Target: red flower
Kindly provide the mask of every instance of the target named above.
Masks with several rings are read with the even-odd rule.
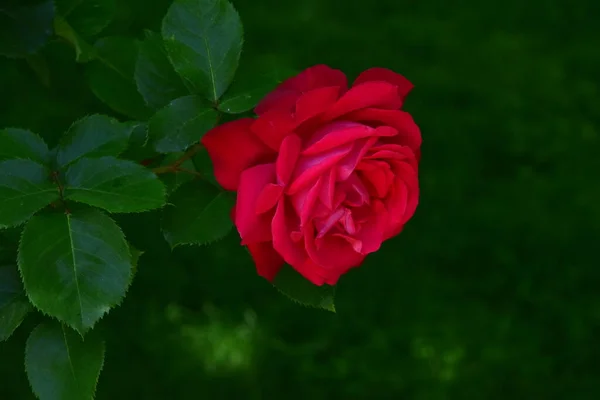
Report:
[[[398,234],[415,212],[419,195],[418,174],[421,140],[420,130],[408,113],[400,110],[405,97],[414,86],[403,77],[387,69],[375,68],[363,72],[348,90],[346,77],[342,72],[319,64],[282,83],[255,108],[257,119],[246,118],[218,126],[206,134],[202,140],[212,160],[217,181],[227,190],[237,191],[237,201],[233,217],[243,245],[247,246],[255,262],[258,274],[272,281],[285,261],[315,285],[335,284],[341,275],[362,263],[366,255],[378,250],[382,242]]]

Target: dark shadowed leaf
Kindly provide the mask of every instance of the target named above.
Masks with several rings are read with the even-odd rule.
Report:
[[[129,249],[122,232],[112,219],[96,209],[83,209],[67,213],[42,214],[34,217],[26,225],[19,245],[18,262],[26,291],[31,303],[43,312],[60,320],[78,331],[82,335],[92,327],[105,314],[122,300],[130,283],[132,270]]]
[[[177,72],[192,85],[195,91],[215,103],[227,89],[235,74],[238,64],[243,42],[243,30],[240,18],[233,6],[227,0],[175,0],[164,19],[162,26],[162,34],[169,57]]]
[[[76,400],[93,399],[95,394],[97,382],[104,363],[105,344],[97,334],[93,333],[85,337],[85,341],[73,331],[55,321],[39,324],[31,333],[26,343],[25,356],[25,367],[30,384],[37,397],[42,400]]]
[[[243,62],[231,86],[219,101],[218,109],[223,112],[230,114],[239,114],[253,109],[264,97],[267,94],[278,86],[282,82],[298,73],[298,71],[287,67],[267,66],[262,62]]]
[[[231,210],[235,203],[232,193],[221,191],[209,184],[201,181],[190,181],[181,186],[169,197],[168,204],[163,213],[162,228],[165,238],[172,248],[182,244],[207,244],[222,238],[230,231],[232,224],[230,217]]]
[[[57,150],[57,162],[59,166],[63,167],[83,157],[117,156],[127,148],[129,139],[134,126],[130,124],[121,123],[115,119],[104,115],[93,115],[82,118],[74,123],[63,138]]]
[[[46,164],[49,160],[49,148],[41,137],[27,130],[15,128],[7,128],[0,130],[0,160],[20,158],[35,161],[42,164]]]
[[[154,109],[159,109],[165,106],[171,101],[179,97],[189,94],[180,77],[175,71],[168,58],[165,51],[162,38],[160,34],[152,32],[148,32],[144,41],[140,44],[140,48],[135,69],[135,79],[138,90],[144,98],[147,105]]]
[[[198,96],[191,95],[179,98],[173,101],[164,108],[159,111],[150,119],[148,127],[150,140],[153,144],[155,149],[160,153],[170,153],[184,150],[192,144],[198,142],[206,132],[216,125],[218,117],[218,112],[206,104],[205,100]]]
[[[133,278],[137,272],[138,265],[140,257],[144,254],[144,251],[138,249],[129,243],[129,248],[131,256],[132,272],[132,280]]]
[[[93,59],[96,52],[93,46],[91,45],[74,30],[64,18],[57,16],[54,20],[54,29],[56,36],[60,37],[70,43],[74,48],[76,56],[76,61],[82,63],[87,62]]]
[[[303,277],[290,266],[284,265],[275,278],[273,284],[279,291],[294,301],[301,304],[312,307],[321,308],[335,313],[334,297],[335,293],[335,286],[324,285],[318,287]]]
[[[32,307],[27,298],[23,289],[16,265],[0,266],[0,341],[7,340],[21,323],[25,317],[32,309]]]
[[[22,57],[33,53],[43,46],[52,34],[52,25],[55,14],[54,4],[52,0],[48,0],[29,4],[24,4],[18,1],[8,2],[3,1],[0,7],[0,55],[12,57]]]
[[[165,202],[165,187],[155,174],[147,168],[135,162],[127,160],[122,160],[112,157],[102,157],[100,158],[83,158],[69,167],[65,174],[65,184],[64,195],[65,199],[76,201],[104,209],[112,213],[119,213],[140,212],[162,207]]]
[[[116,0],[55,0],[57,14],[67,21],[74,31],[85,37],[95,35],[102,31],[112,20],[115,14],[116,8]]]
[[[138,44],[135,39],[128,37],[106,37],[98,40],[95,44],[95,60],[88,63],[86,71],[89,85],[96,96],[115,111],[132,118],[139,120],[145,120],[153,113],[146,105],[143,98],[137,89],[134,78],[134,73],[138,50]]]
[[[171,193],[183,184],[192,180],[197,179],[199,175],[192,160],[186,160],[180,165],[181,171],[176,171],[172,173],[164,174],[160,174],[160,179],[164,182],[168,192]],[[161,163],[161,166],[171,165],[186,153],[181,152],[168,154]],[[203,180],[206,176],[202,176]]]
[[[36,212],[60,198],[58,188],[51,182],[51,171],[39,164],[30,160],[19,159],[0,161],[0,228],[5,228],[23,223]]]

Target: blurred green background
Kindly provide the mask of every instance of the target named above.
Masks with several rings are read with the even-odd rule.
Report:
[[[285,299],[258,275],[234,233],[212,247],[182,249],[171,255],[167,246],[154,246],[161,234],[147,223],[153,216],[128,216],[118,219],[131,242],[148,250],[141,258],[137,277],[124,303],[102,320],[98,328],[106,332],[107,355],[96,398],[100,400],[139,399],[504,399],[600,399],[600,267],[596,247],[600,238],[600,93],[599,88],[600,54],[599,3],[595,1],[507,0],[501,2],[384,0],[354,2],[338,0],[234,0],[245,25],[246,41],[242,64],[248,59],[269,68],[304,68],[321,62],[346,71],[351,78],[371,66],[387,67],[405,75],[416,85],[405,106],[421,127],[424,140],[420,173],[422,192],[419,210],[400,236],[386,243],[367,263],[342,278],[337,291],[337,314],[304,308]],[[92,112],[111,113],[90,93],[70,46],[53,42],[43,50],[49,67],[49,87],[45,87],[26,62],[0,59],[0,125],[31,128],[51,142],[75,119]],[[10,341],[0,344],[0,400],[33,399],[22,367],[24,341],[37,320],[30,316]],[[105,32],[141,36],[141,29],[156,29],[170,1],[121,0],[118,20]]]

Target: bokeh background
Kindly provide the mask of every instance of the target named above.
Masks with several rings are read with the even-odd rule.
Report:
[[[150,246],[161,234],[134,217],[119,218],[129,239],[138,247],[149,250],[141,257],[137,276],[124,303],[98,325],[107,338],[107,355],[96,398],[100,400],[138,399],[405,399],[409,400],[528,399],[590,400],[600,398],[600,265],[597,251],[600,238],[600,31],[597,21],[600,3],[593,0],[505,0],[501,2],[385,0],[362,1],[332,0],[233,0],[245,23],[246,41],[243,58],[271,69],[301,69],[321,62],[346,71],[351,78],[371,66],[388,67],[408,77],[416,85],[405,106],[420,125],[424,140],[420,173],[422,194],[419,210],[400,236],[388,242],[363,265],[342,278],[337,291],[337,314],[301,307],[287,300],[258,275],[234,233],[215,246],[169,251],[167,246]],[[51,85],[47,89],[27,63],[0,59],[0,126],[21,126],[41,133],[52,142],[74,119],[93,112],[109,112],[90,92],[68,45],[53,42],[42,51],[49,61]],[[0,399],[7,400],[33,399],[22,367],[24,340],[37,319],[30,317],[9,342],[0,343]],[[157,29],[170,1],[119,0],[119,18],[106,32],[141,36],[141,29]]]

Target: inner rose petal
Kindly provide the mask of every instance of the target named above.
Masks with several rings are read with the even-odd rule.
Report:
[[[317,202],[318,197],[320,193],[323,180],[321,177],[313,186],[307,187],[300,191],[290,196],[291,202],[296,212],[300,217],[300,226],[304,226],[305,224],[314,213],[314,209]]]
[[[338,184],[339,192],[344,193],[345,195],[344,203],[352,207],[358,207],[364,204],[369,204],[370,200],[369,192],[367,188],[361,180],[356,174],[352,174],[346,181],[341,182]]]
[[[304,229],[305,245],[308,255],[315,263],[323,268],[324,276],[331,276],[332,273],[338,273],[339,269],[349,268],[360,265],[364,258],[363,255],[355,251],[353,247],[348,241],[334,235],[326,235],[318,239],[318,247],[313,227],[307,225]]]
[[[302,156],[298,159],[294,173],[292,175],[291,183],[286,190],[286,194],[293,194],[310,185],[314,182],[329,169],[350,153],[352,149],[352,143],[349,143],[330,150],[326,152],[311,156]]]

